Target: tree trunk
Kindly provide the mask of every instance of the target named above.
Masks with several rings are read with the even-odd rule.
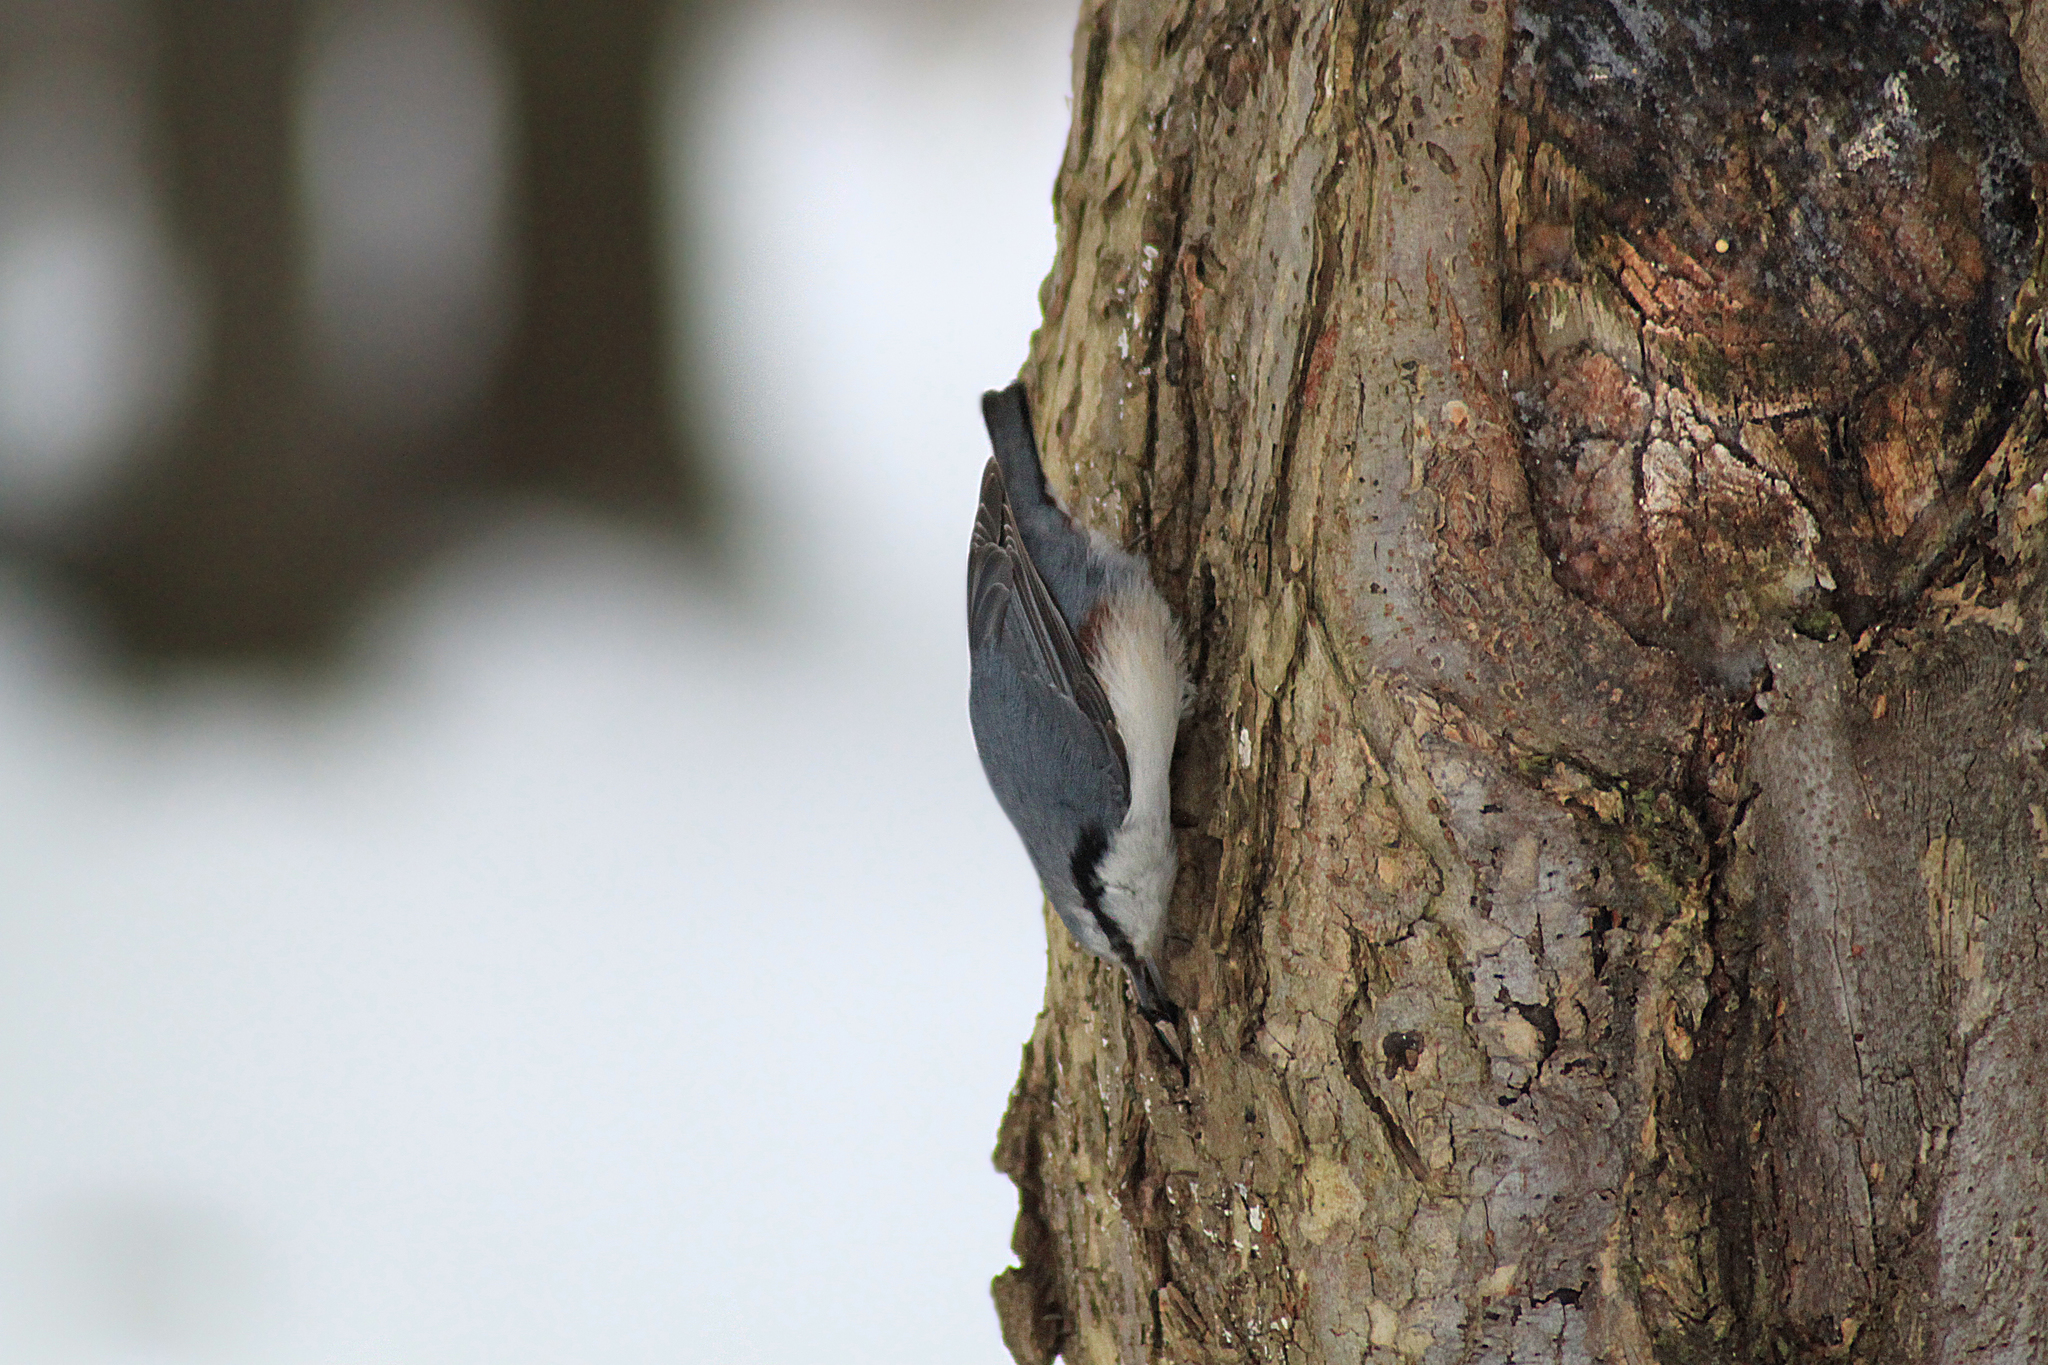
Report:
[[[724,8],[704,0],[612,0],[594,5],[565,0],[497,0],[517,76],[523,171],[517,186],[519,226],[524,235],[522,307],[489,426],[492,473],[503,484],[574,496],[606,510],[703,529],[710,521],[701,451],[680,449],[657,194],[663,41],[673,20],[694,38],[706,17]]]
[[[303,208],[295,198],[299,89],[319,8],[305,0],[150,0],[155,98],[173,224],[201,279],[210,332],[190,412],[177,431],[128,471],[87,524],[30,550],[68,568],[134,661],[247,657],[315,662],[343,648],[367,603],[451,538],[469,496],[492,489],[542,493],[708,541],[718,522],[719,494],[674,388],[672,344],[685,339],[666,319],[656,194],[662,43],[672,22],[688,43],[725,7],[714,0],[497,0],[484,6],[513,76],[517,304],[506,356],[487,399],[410,431],[357,421],[359,398],[319,373],[306,332]]]
[[[1056,195],[1061,240],[1028,370],[1051,480],[1082,518],[1146,550],[1189,628],[1199,693],[1174,768],[1183,870],[1172,912],[1168,979],[1189,1013],[1187,1084],[1150,1047],[1114,969],[1082,957],[1054,927],[1048,994],[996,1152],[1022,1193],[1015,1268],[994,1286],[1006,1340],[1019,1361],[2041,1361],[2048,1350],[2048,967],[2039,873],[2048,854],[2042,550],[2048,503],[2034,197],[2042,159],[2034,14],[1963,3],[1679,6],[1674,0],[1426,0],[1397,7],[1088,0],[1076,38],[1074,125]]]

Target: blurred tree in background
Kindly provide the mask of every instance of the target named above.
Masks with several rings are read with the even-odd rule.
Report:
[[[707,528],[709,496],[701,458],[681,434],[674,285],[664,267],[656,156],[665,63],[712,7],[702,3],[412,0],[151,0],[135,5],[13,0],[0,6],[0,84],[19,91],[17,127],[78,123],[76,81],[106,72],[134,104],[137,185],[119,192],[160,198],[171,263],[183,272],[193,337],[181,393],[110,456],[89,492],[42,516],[0,492],[6,547],[81,591],[130,659],[316,658],[333,650],[375,593],[444,544],[475,494],[502,490],[570,500],[691,538]],[[36,255],[16,252],[17,293],[47,301],[17,318],[17,350],[30,354],[77,319]],[[23,186],[68,157],[66,133],[22,149]],[[45,256],[71,260],[59,239]]]

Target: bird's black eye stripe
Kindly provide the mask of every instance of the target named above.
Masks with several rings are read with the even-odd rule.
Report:
[[[1087,907],[1097,925],[1108,940],[1118,962],[1135,977],[1142,970],[1133,946],[1121,928],[1094,903],[1090,903]]]
[[[1070,867],[1076,887],[1080,891],[1084,907],[1108,942],[1118,962],[1135,975],[1140,969],[1134,948],[1125,931],[1101,909],[1104,886],[1098,866],[1107,849],[1107,840],[1099,826],[1088,825],[1081,830],[1073,852]]]
[[[1099,908],[1104,889],[1098,866],[1107,849],[1107,838],[1099,825],[1087,824],[1080,830],[1070,859],[1070,873],[1085,905],[1096,918],[1101,919]]]

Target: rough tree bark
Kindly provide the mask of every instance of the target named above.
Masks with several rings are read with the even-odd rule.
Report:
[[[1976,3],[1681,6],[1672,0],[1424,0],[1400,5],[1087,0],[1074,49],[1074,126],[1055,196],[1061,239],[1027,373],[1054,483],[1085,518],[1147,549],[1190,629],[1199,694],[1175,767],[1183,871],[1173,908],[1169,980],[1191,1015],[1187,1085],[1147,1047],[1117,975],[1053,933],[1048,994],[996,1152],[1022,1193],[1015,1267],[994,1285],[1006,1341],[1019,1361],[2036,1361],[2048,1358],[2048,923],[2040,899],[2048,842],[2042,562],[2048,495],[2036,257],[2038,16]]]

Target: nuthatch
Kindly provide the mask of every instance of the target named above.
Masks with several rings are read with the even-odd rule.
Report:
[[[969,710],[981,762],[997,799],[1017,830],[1056,912],[1082,948],[1127,970],[1139,1010],[1155,1029],[1180,1017],[1164,986],[1158,962],[1177,861],[1169,814],[1169,769],[1188,689],[1182,636],[1144,561],[1077,525],[1050,497],[1041,467],[1024,386],[985,393],[981,406],[995,453],[984,472],[968,563],[968,612],[971,667]],[[1181,1056],[1158,1034],[1178,1065]]]

